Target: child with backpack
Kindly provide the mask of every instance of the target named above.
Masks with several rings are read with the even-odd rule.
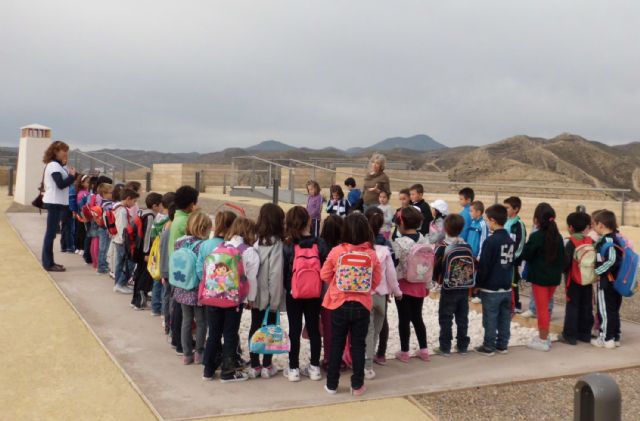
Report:
[[[376,343],[384,340],[385,344],[379,344],[378,349],[382,348],[386,351],[386,343],[388,339],[387,304],[390,295],[398,300],[402,299],[402,292],[399,287],[395,265],[392,245],[381,233],[385,217],[383,211],[376,207],[371,207],[365,213],[374,237],[374,247],[380,265],[381,273],[380,283],[372,295],[373,302],[366,342],[366,351],[364,375],[366,379],[373,379],[377,375],[373,369],[374,355],[376,348]],[[385,337],[381,333],[386,324],[387,330]]]
[[[424,299],[428,294],[428,285],[432,280],[432,275],[434,260],[434,251],[432,246],[425,237],[417,231],[423,222],[421,212],[410,206],[402,209],[399,218],[399,230],[402,235],[392,243],[394,253],[398,261],[397,268],[397,276],[402,294],[402,300],[395,300],[398,311],[398,326],[401,349],[395,356],[400,362],[408,363],[411,356],[409,352],[411,325],[413,325],[420,348],[414,355],[425,361],[429,361],[429,354],[427,342],[427,333],[422,314]]]
[[[306,209],[300,206],[295,206],[286,213],[285,220],[285,239],[283,251],[284,259],[284,273],[283,278],[286,295],[286,307],[289,324],[289,335],[290,341],[289,364],[284,370],[283,374],[289,381],[294,382],[300,381],[301,374],[317,381],[322,379],[320,368],[321,340],[319,328],[319,318],[321,306],[322,283],[320,275],[320,271],[329,251],[325,242],[312,234],[313,221]],[[309,335],[311,356],[309,366],[300,368],[299,363],[300,341],[303,328],[303,318]]]
[[[153,241],[154,222],[156,217],[160,212],[162,208],[162,197],[159,193],[151,192],[146,196],[145,201],[146,209],[139,212],[139,218],[141,225],[143,236],[142,238],[137,239],[136,250],[134,257],[134,261],[136,265],[134,273],[134,281],[133,294],[131,304],[134,310],[141,310],[146,309],[148,293],[152,290],[154,281],[147,269],[147,264]]]
[[[468,300],[469,292],[475,285],[475,262],[471,246],[465,242],[460,236],[464,229],[465,221],[461,215],[451,214],[445,218],[444,224],[445,236],[444,243],[436,248],[433,277],[436,282],[441,285],[438,316],[440,328],[439,346],[434,353],[447,357],[451,355],[452,333],[452,323],[454,316],[457,329],[456,343],[457,351],[460,355],[466,355],[470,341],[468,334],[467,336],[469,304]]]
[[[175,250],[170,259],[170,284],[174,286],[173,297],[181,307],[182,314],[181,341],[183,352],[183,365],[202,364],[206,337],[207,327],[205,320],[205,309],[198,302],[198,288],[200,281],[197,275],[197,258],[202,242],[209,237],[212,226],[211,220],[204,212],[195,211],[190,214],[187,222],[186,235],[176,241]],[[193,345],[192,322],[196,325],[195,353]]]
[[[524,247],[521,257],[529,264],[528,280],[532,285],[532,293],[536,303],[539,336],[533,338],[527,347],[531,349],[542,351],[549,351],[551,347],[551,342],[549,338],[550,315],[549,310],[549,301],[553,299],[555,290],[560,283],[564,269],[564,243],[555,221],[556,215],[555,210],[547,203],[539,203],[534,212],[533,222],[538,228],[537,232],[532,233]]]
[[[351,378],[351,395],[360,396],[365,392],[364,378],[366,338],[373,304],[372,292],[378,287],[381,277],[381,269],[373,245],[373,234],[365,216],[359,213],[353,213],[346,217],[343,232],[342,243],[331,251],[322,267],[321,277],[329,286],[322,303],[325,308],[332,310],[332,347],[325,388],[328,394],[336,394],[339,383],[342,354],[348,335],[351,335],[351,353],[353,364],[353,374]]]
[[[349,212],[350,206],[348,200],[345,199],[343,191],[341,187],[337,185],[332,185],[330,188],[330,196],[331,196],[326,208],[328,215],[335,214],[342,217],[346,216]]]
[[[384,238],[388,240],[391,236],[392,227],[394,215],[394,211],[389,203],[391,192],[381,191],[379,195],[379,203],[377,207],[383,212],[384,222],[382,227],[380,233]]]
[[[312,223],[310,232],[314,237],[318,237],[320,234],[321,217],[323,198],[321,195],[321,189],[317,181],[313,180],[309,180],[306,185],[308,194],[307,203],[307,211],[311,218]]]
[[[469,187],[465,187],[460,190],[458,194],[459,196],[459,203],[462,208],[460,214],[463,218],[465,222],[464,228],[459,237],[464,241],[468,243],[468,234],[471,227],[472,218],[471,213],[471,209],[472,203],[475,198],[475,193],[473,189]]]
[[[576,345],[578,340],[589,343],[591,339],[591,329],[594,323],[592,306],[593,292],[592,284],[598,280],[595,272],[596,254],[593,240],[585,234],[591,223],[591,219],[588,214],[581,212],[574,212],[567,216],[567,225],[570,236],[565,246],[565,264],[566,304],[564,324],[562,335],[559,340],[564,343],[571,345]]]
[[[335,215],[331,215],[324,221],[322,229],[321,237],[325,242],[329,251],[341,243],[342,231],[344,224],[344,219]],[[320,313],[322,332],[322,338],[323,354],[322,367],[326,370],[328,367],[331,348],[331,311],[323,307],[322,306]],[[328,288],[327,284],[323,282],[322,289],[322,299]]]
[[[97,273],[102,274],[109,274],[109,268],[107,260],[107,254],[111,241],[110,234],[107,228],[107,215],[113,215],[114,203],[112,199],[113,187],[111,184],[102,183],[98,186],[97,193],[102,198],[100,207],[102,208],[100,215],[95,215],[98,226],[98,260]]]
[[[161,196],[161,200],[158,212],[154,219],[151,234],[151,247],[145,267],[153,279],[151,311],[152,316],[161,316],[163,312],[164,289],[162,268],[162,235],[167,225],[170,221],[168,213],[173,203],[174,195],[172,191]],[[168,274],[168,266],[167,268],[167,276]]]
[[[92,231],[92,220],[87,204],[90,198],[95,192],[97,177],[90,177],[88,185],[85,189],[84,186],[87,184],[83,184],[83,188],[79,189],[77,197],[77,201],[84,227],[84,240],[81,245],[82,249],[82,255],[84,260],[87,265],[92,265],[91,246],[93,236],[97,236],[97,225],[95,231]]]
[[[599,278],[597,284],[597,309],[600,328],[598,337],[591,340],[592,345],[600,348],[611,349],[621,346],[620,309],[622,302],[622,295],[616,287],[621,283],[628,282],[632,294],[635,284],[638,268],[637,255],[618,234],[618,227],[615,214],[608,210],[601,210],[594,214],[593,227],[600,237],[595,246],[597,254],[597,258],[595,272]],[[628,257],[635,257],[629,266]],[[627,272],[629,277],[625,278]]]
[[[355,206],[361,199],[362,194],[360,189],[356,188],[356,180],[352,177],[348,177],[344,182],[345,186],[347,187],[348,191],[347,199],[350,205],[351,206]]]
[[[514,260],[513,292],[516,313],[522,313],[522,308],[519,296],[519,286],[521,278],[520,271],[520,267],[523,260],[521,255],[527,238],[526,226],[519,216],[522,204],[521,199],[515,196],[511,196],[504,200],[503,203],[507,210],[508,218],[505,228],[510,234],[516,245]]]
[[[475,290],[481,298],[484,334],[483,344],[474,350],[484,356],[494,356],[496,351],[502,354],[508,353],[508,345],[510,337],[510,331],[512,300],[512,285],[514,265],[514,242],[509,232],[503,228],[508,219],[506,206],[496,204],[488,208],[486,212],[489,228],[493,233],[483,244],[481,252],[482,258],[479,263]]]
[[[257,276],[257,288],[247,297],[251,307],[251,324],[249,334],[249,339],[262,325],[268,310],[267,323],[271,325],[275,324],[277,312],[284,311],[283,264],[283,248],[282,239],[284,235],[284,224],[285,214],[280,206],[270,203],[265,203],[260,209],[256,225],[257,226],[256,241],[254,245],[260,260],[259,268]],[[247,372],[250,379],[260,377],[267,379],[276,375],[278,371],[276,367],[272,365],[272,354],[263,354],[261,363],[259,354],[250,353],[251,365]]]
[[[443,199],[438,199],[430,204],[431,211],[433,219],[430,223],[430,225],[427,236],[430,243],[434,246],[441,243],[445,239],[444,224],[444,218],[449,214],[448,205]]]
[[[175,215],[175,206],[172,202],[168,209],[168,220],[164,226],[160,238],[160,256],[161,282],[163,286],[162,295],[162,304],[163,326],[166,335],[171,335],[171,346],[177,349],[178,354],[182,356],[182,350],[180,341],[174,339],[171,333],[171,319],[173,307],[172,292],[172,288],[169,282],[169,240],[170,228],[173,222]]]
[[[257,286],[257,274],[261,260],[252,245],[255,241],[256,226],[254,222],[244,217],[237,217],[225,237],[225,242],[218,246],[210,255],[205,258],[203,279],[199,288],[199,302],[206,306],[207,318],[212,329],[207,344],[206,354],[214,358],[206,358],[203,377],[206,380],[212,380],[217,368],[217,356],[220,352],[221,342],[223,336],[221,371],[220,379],[222,383],[248,380],[248,376],[237,364],[238,335],[243,307],[247,302],[247,297],[255,293]]]
[[[407,207],[412,206],[410,195],[410,190],[407,188],[399,190],[398,197],[401,207],[397,208],[392,219],[393,228],[392,233],[390,238],[392,241],[400,236],[398,227],[399,225],[399,218],[402,209]],[[416,210],[420,211],[420,207],[416,207]]]
[[[86,237],[87,232],[86,227],[86,220],[83,214],[81,202],[82,203],[87,195],[90,182],[90,177],[87,175],[82,175],[77,178],[75,187],[76,191],[76,199],[74,204],[75,220],[75,253],[84,256]]]
[[[129,278],[133,273],[135,263],[126,254],[124,236],[131,221],[128,210],[131,206],[135,205],[139,196],[134,190],[125,190],[122,194],[120,203],[114,206],[115,220],[115,228],[118,233],[111,237],[114,245],[115,263],[114,270],[116,278],[113,291],[125,294],[132,294],[133,290],[127,285]]]

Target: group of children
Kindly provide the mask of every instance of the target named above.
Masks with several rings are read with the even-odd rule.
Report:
[[[203,380],[214,380],[217,370],[223,383],[276,376],[271,354],[250,353],[250,362],[242,361],[242,347],[264,325],[278,325],[278,313],[286,310],[289,326],[287,346],[289,361],[283,373],[289,381],[321,380],[326,369],[326,393],[336,394],[343,364],[352,366],[351,393],[358,396],[366,391],[364,380],[376,378],[373,364],[385,365],[389,328],[386,305],[396,302],[400,348],[395,357],[406,364],[412,356],[428,362],[432,353],[447,356],[469,352],[468,322],[469,300],[482,304],[484,341],[475,351],[486,356],[508,352],[511,315],[519,310],[520,268],[525,261],[526,280],[531,283],[538,320],[539,335],[527,346],[538,350],[549,351],[549,304],[562,277],[566,273],[567,309],[562,342],[588,341],[597,347],[614,348],[620,345],[620,294],[610,285],[619,268],[622,248],[614,213],[603,209],[590,216],[583,212],[572,213],[566,220],[571,236],[565,245],[550,204],[540,203],[533,214],[534,232],[526,239],[526,225],[518,218],[522,201],[515,196],[485,209],[469,187],[459,191],[460,213],[451,213],[444,199],[426,203],[422,184],[399,192],[401,207],[394,211],[389,206],[390,192],[380,192],[379,205],[363,207],[353,179],[346,179],[347,199],[341,187],[332,185],[326,209],[329,216],[322,221],[323,201],[317,181],[308,182],[309,199],[307,207],[294,206],[285,213],[278,205],[264,204],[256,221],[229,211],[219,211],[212,219],[198,207],[198,191],[187,185],[167,194],[148,193],[145,210],[137,210],[138,195],[133,184],[117,190],[109,181],[80,178],[77,193],[78,215],[84,215],[87,237],[97,244],[97,253],[83,251],[101,274],[113,267],[116,292],[133,293],[132,307],[144,309],[151,291],[151,314],[162,317],[165,333],[184,364],[203,364]],[[439,347],[429,351],[422,309],[430,290],[439,290]],[[300,366],[300,340],[305,333],[311,343],[309,365]],[[592,289],[596,285],[599,333],[592,339]],[[251,312],[251,326],[248,338],[239,337],[240,322],[244,309]],[[584,245],[592,246],[592,283],[586,283],[590,272],[578,251],[585,251]],[[419,349],[410,354],[411,325],[417,337]],[[110,266],[106,256],[112,243],[114,263]],[[452,327],[455,319],[458,332],[454,349]],[[103,223],[98,222],[98,209],[84,210],[101,206]]]

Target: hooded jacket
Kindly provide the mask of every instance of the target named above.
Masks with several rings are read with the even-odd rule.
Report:
[[[283,247],[282,241],[278,239],[272,239],[272,245],[261,245],[259,241],[254,244],[254,248],[259,256],[259,267],[257,277],[257,289],[254,296],[250,296],[249,301],[254,301],[254,307],[262,311],[269,307],[271,311],[284,310],[284,294],[283,271],[284,262]]]

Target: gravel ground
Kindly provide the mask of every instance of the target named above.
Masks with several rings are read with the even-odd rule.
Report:
[[[559,379],[500,386],[491,386],[461,391],[415,396],[416,400],[425,407],[440,421],[453,420],[481,421],[490,420],[570,420],[573,416],[573,388],[579,377],[568,377]],[[623,420],[637,420],[640,416],[640,368],[633,368],[610,373],[621,387]]]

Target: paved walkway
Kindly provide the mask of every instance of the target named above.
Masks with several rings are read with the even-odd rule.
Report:
[[[218,382],[200,381],[201,367],[193,366],[184,367],[171,351],[159,329],[157,318],[150,317],[148,312],[133,312],[128,305],[129,297],[111,293],[112,280],[97,275],[76,256],[57,254],[57,260],[68,267],[68,272],[54,275],[54,281],[144,396],[163,418],[172,419],[256,412],[353,402],[347,391],[347,376],[342,377],[341,393],[330,397],[322,391],[322,383],[307,381],[293,384],[280,377],[267,381],[260,380],[223,386]],[[19,302],[23,313],[3,317],[2,326],[17,334],[16,340],[5,354],[13,376],[28,379],[16,396],[33,396],[31,389],[41,379],[51,382],[51,388],[43,391],[40,399],[52,400],[64,410],[70,403],[69,396],[57,398],[59,382],[69,383],[72,397],[75,386],[80,396],[71,400],[75,403],[86,399],[86,408],[108,417],[129,418],[138,411],[140,420],[153,415],[82,323],[57,292],[37,263],[18,242],[2,217],[0,224],[3,250],[10,250],[7,273],[16,273],[22,283],[37,283],[37,290],[50,291],[50,296],[26,296],[23,289],[9,296],[3,287],[2,304]],[[415,394],[568,375],[637,365],[640,348],[640,327],[625,323],[625,346],[614,351],[599,350],[587,345],[576,348],[558,345],[549,353],[543,354],[520,347],[506,355],[488,359],[477,354],[448,358],[434,357],[428,365],[414,360],[409,365],[393,361],[388,366],[377,370],[379,377],[368,383],[367,399],[404,396]],[[384,409],[394,408],[387,414],[409,419],[420,419],[426,416],[406,399],[371,401],[266,415],[253,415],[255,419],[315,417],[343,419],[352,410],[359,412],[364,408],[371,417],[383,417]],[[39,256],[45,217],[37,214],[9,214],[8,218],[31,250]],[[17,351],[34,349],[43,359],[25,366]],[[8,397],[4,403],[16,406],[15,414],[29,409]],[[99,363],[85,360],[94,353],[101,355],[104,372]],[[81,333],[86,336],[88,350],[79,347],[81,341],[74,336]],[[60,305],[54,311],[48,308],[58,300]],[[78,327],[70,328],[69,318],[74,320]],[[40,313],[33,312],[34,302]],[[67,317],[56,323],[56,317]],[[41,345],[38,338],[46,338]],[[31,380],[32,372],[38,379]]]

